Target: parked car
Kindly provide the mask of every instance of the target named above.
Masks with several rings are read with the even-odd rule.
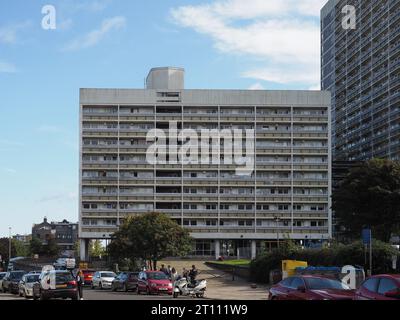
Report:
[[[126,292],[129,291],[136,291],[138,284],[138,278],[139,272],[122,272],[114,279],[112,283],[111,288],[112,291],[116,291],[121,290]]]
[[[353,300],[355,291],[351,289],[345,284],[340,281],[320,276],[302,275],[300,276],[296,276],[288,277],[272,287],[269,291],[269,299],[272,300]]]
[[[355,300],[400,300],[400,275],[381,274],[373,276],[365,280],[355,294]]]
[[[38,282],[40,274],[36,273],[35,274],[29,273],[30,274],[25,274],[22,278],[19,283],[19,295],[20,297],[31,298],[33,297],[33,288],[34,284]]]
[[[84,276],[84,285],[92,285],[92,282],[93,276],[95,272],[95,270],[85,269],[86,270],[82,270],[82,272]]]
[[[13,294],[18,294],[19,290],[19,282],[26,273],[25,271],[9,271],[4,277],[2,283],[2,288],[1,288],[3,293],[9,292]]]
[[[2,287],[2,283],[4,276],[5,278],[6,272],[0,272],[0,290]]]
[[[78,288],[77,283],[70,271],[58,270],[44,271],[39,277],[39,282],[34,283],[33,288],[33,299],[36,300],[38,299],[43,300],[58,298],[78,300]]]
[[[107,271],[98,271],[93,275],[91,288],[93,289],[97,288],[104,289],[111,289],[113,280],[114,280],[117,275],[113,272]]]
[[[137,290],[137,294],[141,294],[141,292],[146,292],[147,294],[151,294],[156,293],[154,294],[166,293],[172,295],[173,288],[172,283],[167,275],[162,272],[156,271],[146,271],[144,272],[140,272],[139,275]]]

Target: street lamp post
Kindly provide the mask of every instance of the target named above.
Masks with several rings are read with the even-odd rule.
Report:
[[[276,223],[277,233],[277,247],[279,250],[280,246],[279,231],[278,226],[279,228],[279,223],[281,219],[277,216],[274,216],[274,219]]]
[[[9,263],[11,259],[11,229],[13,228],[9,227]]]

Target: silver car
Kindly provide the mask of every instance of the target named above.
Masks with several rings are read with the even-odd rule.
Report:
[[[114,272],[106,271],[98,271],[93,275],[91,288],[94,289],[98,288],[103,289],[111,289],[112,283],[116,276],[117,276]]]
[[[19,283],[19,296],[22,297],[22,296],[26,298],[26,299],[31,298],[33,298],[33,288],[34,284],[38,282],[40,274],[34,273],[36,274],[31,273],[29,274],[24,275]]]

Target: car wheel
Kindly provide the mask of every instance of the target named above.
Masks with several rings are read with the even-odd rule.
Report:
[[[148,287],[146,287],[146,293],[147,295],[151,295],[150,288]]]
[[[94,290],[95,288],[92,282],[91,286],[91,290]]]
[[[100,290],[103,290],[103,286],[101,282],[100,281],[99,286]]]
[[[128,288],[126,284],[124,284],[123,290],[124,292],[128,292]]]
[[[47,300],[47,298],[42,294],[40,294],[40,300],[43,301]]]
[[[203,298],[204,297],[204,293],[197,293],[196,296],[198,298]]]
[[[179,294],[178,292],[174,292],[173,294],[173,298],[178,298]]]
[[[28,299],[28,297],[25,290],[24,291],[23,295],[25,299]]]

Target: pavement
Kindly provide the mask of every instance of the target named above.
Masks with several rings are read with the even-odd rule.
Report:
[[[252,288],[252,283],[239,277],[235,276],[234,280],[232,280],[232,275],[213,268],[205,264],[205,261],[179,260],[164,260],[159,263],[159,267],[163,264],[167,266],[175,267],[179,274],[183,268],[190,269],[193,263],[200,272],[198,279],[207,279],[207,287],[206,298],[216,300],[222,300],[226,299],[231,300],[267,300],[268,296],[268,286],[257,284],[257,288]]]

